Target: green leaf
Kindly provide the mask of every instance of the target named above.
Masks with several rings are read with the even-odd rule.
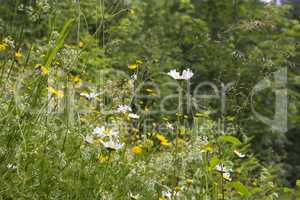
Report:
[[[293,191],[293,190],[287,187],[284,187],[283,190],[284,193],[292,193]]]
[[[220,136],[218,139],[218,140],[231,143],[237,145],[239,145],[243,143],[237,138],[233,136],[226,135],[224,136]]]
[[[56,42],[55,46],[52,50],[48,52],[48,54],[45,66],[47,68],[49,68],[56,54],[62,46],[66,38],[67,37],[71,26],[74,21],[74,19],[71,19],[67,21],[63,27],[59,37]]]
[[[299,187],[300,187],[300,180],[296,180],[296,186]]]
[[[210,161],[210,167],[211,169],[215,168],[216,165],[220,162],[217,156],[213,156]]]
[[[245,196],[250,196],[251,194],[246,186],[241,183],[242,182],[237,181],[236,182],[232,182],[231,184],[231,188],[232,187],[242,195]]]

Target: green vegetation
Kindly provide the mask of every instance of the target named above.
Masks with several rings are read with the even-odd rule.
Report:
[[[87,199],[204,200],[253,200],[300,199],[300,184],[299,123],[298,78],[300,25],[298,12],[299,4],[291,2],[281,5],[267,4],[257,0],[52,0],[1,0],[0,8],[0,200],[25,199]]]

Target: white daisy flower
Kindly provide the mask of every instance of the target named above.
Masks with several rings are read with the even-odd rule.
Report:
[[[133,119],[139,119],[139,115],[132,113],[131,113],[127,116]]]
[[[217,164],[215,167],[215,168],[217,171],[225,173],[226,172],[230,172],[233,170],[226,167],[221,164]]]
[[[232,181],[231,174],[228,172],[224,173],[223,174],[223,178],[228,181]]]
[[[108,129],[103,126],[101,127],[97,127],[93,130],[93,134],[101,138],[110,137],[117,136],[119,134],[118,130],[114,129]]]
[[[193,78],[191,77],[195,74],[189,69],[185,70],[183,70],[181,78],[185,80],[189,80],[191,78]]]
[[[118,114],[119,113],[123,113],[127,112],[132,111],[131,107],[127,105],[119,105],[117,109]]]
[[[171,200],[172,196],[171,192],[167,191],[162,191],[162,197],[167,199],[170,200]]]
[[[181,79],[180,73],[175,70],[171,70],[171,71],[167,73],[168,75],[175,79]]]
[[[92,100],[91,99],[96,97],[100,94],[98,93],[92,93],[94,92],[86,93],[82,92],[81,94],[80,92],[80,96],[82,96],[88,99],[88,100]]]
[[[183,71],[181,76],[180,73],[173,69],[174,70],[169,71],[171,72],[166,73],[173,78],[177,80],[189,80],[194,74],[190,69],[184,70]]]
[[[116,142],[114,141],[110,140],[106,142],[102,141],[101,142],[102,145],[106,148],[110,150],[118,150],[122,148],[123,146],[123,144],[118,143],[120,142]]]
[[[103,126],[101,127],[97,127],[93,130],[93,134],[101,138],[103,138],[107,136],[105,133],[105,127]]]
[[[217,164],[215,167],[216,170],[220,172],[223,172],[223,166],[221,164]]]

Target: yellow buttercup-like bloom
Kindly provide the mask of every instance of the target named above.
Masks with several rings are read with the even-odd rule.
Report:
[[[54,89],[53,87],[49,86],[47,88],[49,92],[58,97],[63,97],[64,95],[62,91]]]
[[[128,65],[128,68],[132,70],[134,70],[138,68],[140,64],[142,64],[144,63],[140,60],[136,60],[136,62]]]
[[[138,68],[138,64],[129,64],[128,67],[129,69],[134,70]]]
[[[131,152],[135,154],[139,154],[142,153],[142,148],[140,146],[136,146],[132,148],[131,151]]]
[[[164,135],[158,133],[156,136],[156,137],[160,142],[161,145],[169,147],[170,145],[171,147],[171,145],[168,140]]]
[[[23,55],[18,51],[19,52],[15,52],[15,58],[18,62],[22,57]]]
[[[100,162],[105,162],[109,161],[109,156],[105,155],[100,155],[99,154],[98,159]]]
[[[0,51],[3,50],[4,50],[9,46],[5,43],[1,43],[0,46]]]
[[[72,76],[71,79],[75,84],[79,84],[83,81],[81,79],[77,74],[76,76]]]
[[[35,69],[39,71],[42,75],[48,75],[49,73],[49,72],[48,68],[47,68],[40,64],[37,64],[35,67]]]

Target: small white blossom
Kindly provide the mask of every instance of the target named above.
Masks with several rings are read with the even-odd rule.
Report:
[[[181,79],[180,73],[175,70],[171,70],[171,71],[167,73],[168,75],[175,79]]]
[[[226,167],[221,164],[217,164],[215,167],[216,170],[220,172],[227,173],[225,172],[230,172],[233,170]]]
[[[93,134],[101,138],[107,137],[106,136],[105,132],[104,134],[105,130],[105,127],[101,126],[103,127],[97,127],[93,130]]]
[[[119,113],[123,113],[127,112],[132,111],[131,107],[127,105],[119,105],[117,109],[118,114]]]
[[[167,191],[162,191],[162,197],[167,198],[165,199],[171,200],[172,196],[171,192]]]
[[[173,78],[177,80],[189,80],[194,74],[190,69],[184,70],[183,71],[181,76],[180,73],[173,69],[174,70],[169,71],[171,72],[166,73]]]
[[[131,113],[127,116],[134,119],[139,119],[139,115],[132,113]]]
[[[93,130],[93,134],[99,137],[99,138],[103,138],[108,137],[116,136],[120,133],[117,130],[113,129],[107,129],[103,126],[101,127],[97,127]]]
[[[80,97],[81,96],[85,97],[89,100],[98,96],[100,94],[91,92],[89,93],[80,93]]]
[[[191,77],[195,74],[189,69],[185,70],[183,70],[181,78],[185,80],[189,80],[191,78],[193,78]]]
[[[102,145],[106,148],[112,150],[118,150],[122,148],[123,146],[123,144],[121,144],[118,142],[112,141],[114,140],[110,140],[106,142],[102,141],[101,142]]]

